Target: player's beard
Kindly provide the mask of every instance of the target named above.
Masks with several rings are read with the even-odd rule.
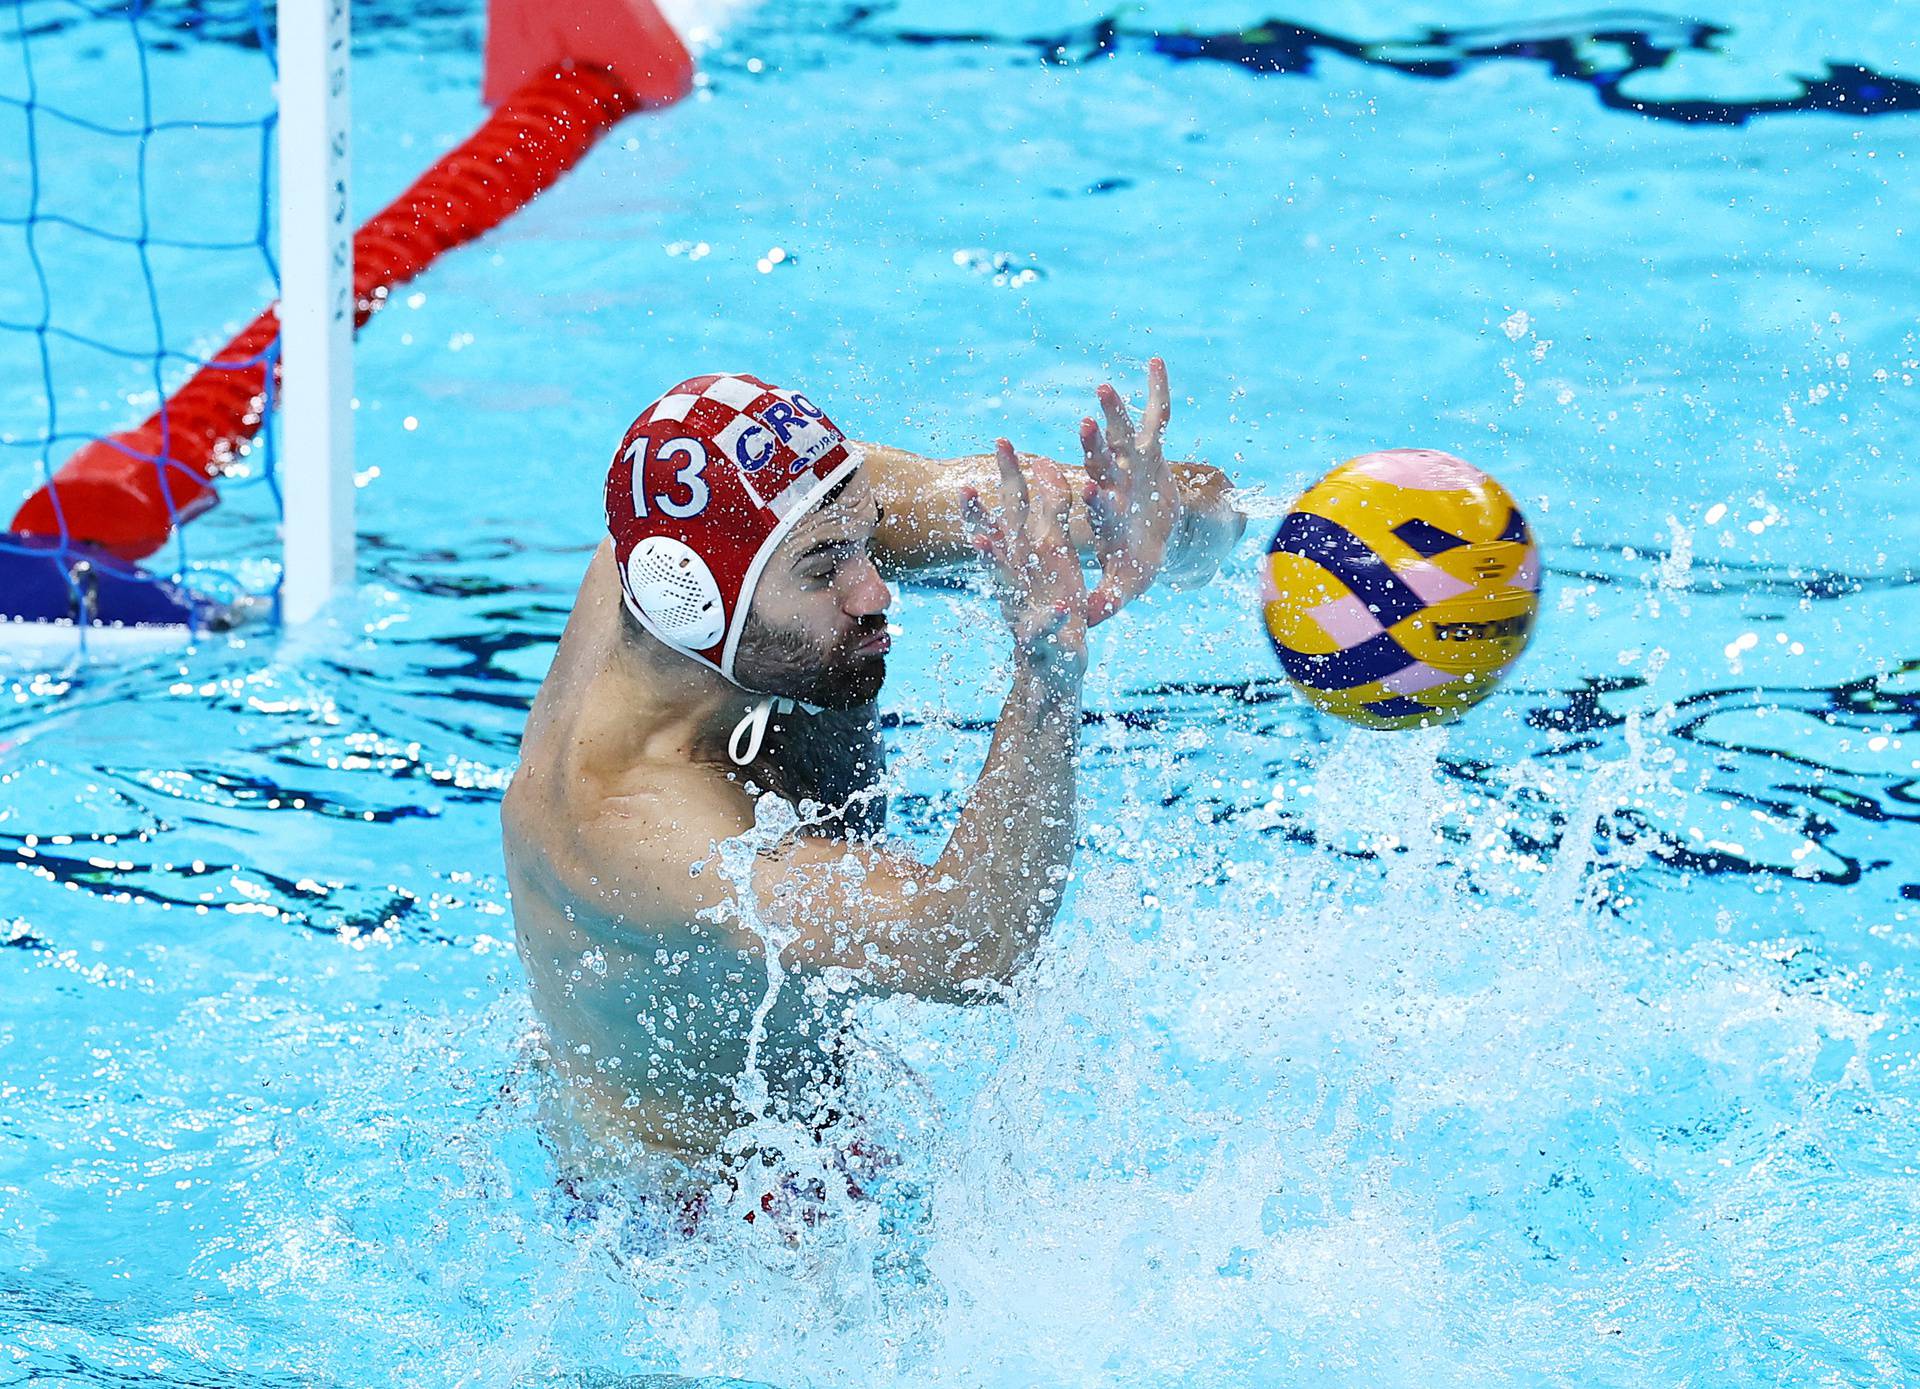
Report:
[[[821,708],[850,709],[872,702],[881,690],[886,671],[884,654],[860,655],[856,649],[885,629],[885,617],[875,614],[863,619],[853,633],[824,652],[805,633],[769,628],[750,609],[735,656],[734,673],[738,682],[749,690],[784,697]]]

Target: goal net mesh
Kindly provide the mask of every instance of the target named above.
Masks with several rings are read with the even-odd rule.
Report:
[[[0,533],[0,548],[56,561],[65,575],[93,553],[84,507],[63,503],[53,475],[75,452],[92,444],[114,448],[148,470],[170,514],[166,545],[142,561],[145,569],[226,604],[271,595],[277,582],[280,505],[274,466],[272,367],[279,337],[268,328],[236,353],[232,339],[278,291],[273,186],[276,136],[274,10],[260,0],[134,0],[92,4],[69,0],[0,0],[0,267],[0,497],[8,509],[44,490],[53,521],[36,536]],[[188,528],[176,524],[204,501],[205,480],[163,456],[181,453],[162,412],[159,448],[124,437],[157,413],[169,393],[209,366],[250,392],[265,428],[218,459],[220,506]]]

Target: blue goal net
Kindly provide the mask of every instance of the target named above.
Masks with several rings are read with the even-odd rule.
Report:
[[[0,535],[0,618],[16,621],[166,623],[206,629],[270,605],[278,577],[276,531],[280,518],[272,426],[276,332],[257,312],[279,295],[273,189],[276,129],[273,7],[258,0],[85,3],[75,0],[0,0],[0,344],[0,498],[13,521]],[[247,429],[211,430],[196,412],[208,397],[239,403]],[[187,528],[183,524],[209,507],[216,484],[222,505]]]

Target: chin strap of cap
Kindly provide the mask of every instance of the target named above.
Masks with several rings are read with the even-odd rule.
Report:
[[[778,696],[765,696],[755,702],[735,727],[729,741],[729,756],[736,766],[747,766],[759,755],[770,718],[774,713],[791,714],[797,709],[813,715],[820,712],[820,707]]]

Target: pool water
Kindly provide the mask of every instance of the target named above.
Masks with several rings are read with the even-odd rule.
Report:
[[[696,99],[628,123],[567,180],[487,241],[452,254],[372,322],[357,347],[361,581],[320,627],[8,672],[0,739],[0,1384],[506,1385],[735,1378],[782,1386],[1903,1385],[1920,1378],[1920,1069],[1915,1065],[1920,673],[1906,442],[1916,421],[1915,120],[1894,100],[1920,59],[1900,14],[1726,3],[1685,18],[1626,12],[1538,22],[1521,6],[1474,6],[1475,32],[1432,4],[1315,7],[1315,40],[1250,37],[1263,4],[1100,9],[1014,3],[965,14],[916,0],[891,7],[799,2],[739,16],[706,52]],[[1060,924],[1003,1007],[868,1006],[851,1085],[898,1161],[882,1199],[840,1203],[798,1231],[727,1221],[691,1240],[647,1236],[636,1213],[557,1196],[535,1022],[514,955],[496,812],[525,715],[598,532],[605,461],[633,412],[689,371],[732,368],[802,385],[854,434],[944,455],[1016,444],[1065,456],[1100,379],[1136,390],[1148,354],[1172,369],[1175,448],[1230,470],[1262,517],[1212,589],[1144,601],[1095,638],[1077,882]],[[1286,498],[1344,456],[1413,443],[1457,452],[1500,476],[1525,506],[1550,563],[1541,626],[1510,686],[1455,728],[1381,736],[1335,726],[1287,692],[1257,621],[1257,557]],[[887,708],[897,832],[931,855],[985,755],[1001,669],[964,586],[904,591]],[[371,212],[476,122],[477,5],[358,6],[356,199]],[[261,263],[240,255],[184,263],[167,294],[170,344],[204,351],[259,307]],[[247,112],[262,58],[213,25],[153,54],[154,84],[180,102]],[[40,81],[71,106],[104,80],[117,20],[71,8],[34,42]],[[64,312],[108,324],[129,295],[75,243],[49,254]],[[0,433],[45,422],[32,339],[0,332]],[[264,549],[272,518],[256,488],[194,526],[195,555]],[[101,362],[61,386],[83,419],[125,413],[145,368]],[[1872,114],[1803,109],[1829,63],[1847,65]],[[105,218],[125,191],[97,178],[73,186]],[[1,319],[35,314],[17,275],[0,283]],[[9,449],[7,487],[31,485],[31,458]],[[1172,52],[1154,25],[1217,40]]]

